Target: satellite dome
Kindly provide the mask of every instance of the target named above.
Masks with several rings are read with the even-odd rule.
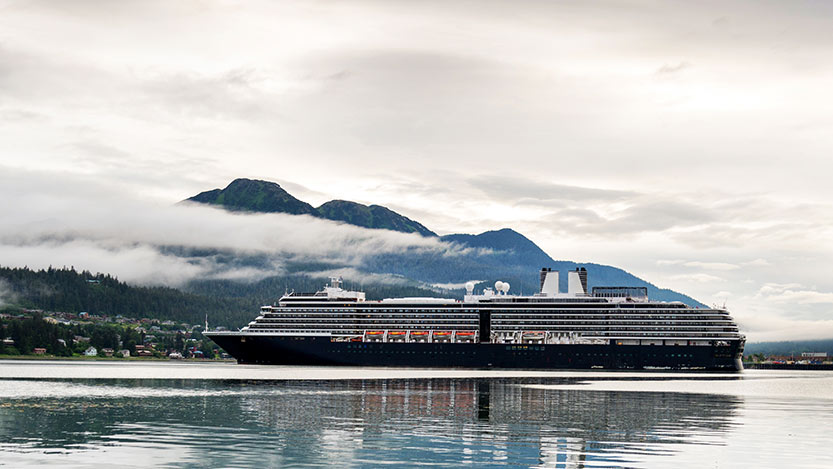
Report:
[[[503,282],[502,288],[503,286],[503,292],[506,293],[508,292],[510,288],[510,284],[507,282]]]
[[[466,291],[470,294],[472,292],[473,292],[475,285],[475,283],[471,281],[470,281],[466,283],[465,286]]]
[[[501,281],[496,281],[494,285],[496,291],[502,291],[503,287],[503,282]]]

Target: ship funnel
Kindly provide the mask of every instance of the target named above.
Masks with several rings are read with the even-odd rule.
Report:
[[[547,296],[556,296],[559,292],[559,273],[549,268],[542,268],[541,273],[541,293]]]
[[[343,283],[343,279],[341,276],[335,277],[337,276],[332,276],[330,277],[329,278],[330,282],[330,286],[331,288],[335,288],[337,289],[342,287]]]
[[[577,270],[568,272],[568,294],[572,296],[577,296],[586,295],[587,275],[586,269],[582,268]]]

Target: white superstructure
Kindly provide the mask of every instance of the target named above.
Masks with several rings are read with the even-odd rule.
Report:
[[[658,345],[705,346],[732,340],[744,340],[733,319],[725,309],[692,308],[682,303],[650,301],[645,287],[595,287],[588,293],[586,271],[579,269],[567,273],[567,291],[560,291],[558,272],[543,268],[541,272],[541,290],[532,296],[511,295],[509,282],[497,281],[494,286],[475,293],[473,283],[467,284],[463,301],[443,298],[394,298],[368,302],[363,292],[343,290],[341,278],[335,278],[321,291],[309,294],[288,293],[274,306],[263,306],[258,317],[241,331],[254,334],[330,336],[338,340],[429,342],[450,341],[501,343]]]

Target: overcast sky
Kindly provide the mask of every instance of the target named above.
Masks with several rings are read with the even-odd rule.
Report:
[[[334,198],[386,205],[442,234],[512,227],[528,236],[555,258],[616,265],[654,283],[730,308],[752,340],[833,337],[833,13],[833,1],[575,2],[539,1],[465,2],[324,2],[16,1],[0,0],[0,195],[3,201],[0,252],[1,265],[71,264],[141,282],[188,277],[188,265],[169,265],[144,244],[166,235],[186,244],[202,245],[197,213],[169,207],[177,201],[244,176],[275,181],[314,206]],[[227,249],[252,243],[267,252],[273,245],[257,240],[255,221],[231,217],[210,229],[245,233],[238,239],[224,239]],[[392,235],[364,247],[439,249],[443,247]],[[357,231],[314,240],[337,245],[368,236]],[[85,245],[57,242],[84,232]],[[308,230],[328,232],[332,226],[310,224]],[[288,244],[308,251],[297,238]]]

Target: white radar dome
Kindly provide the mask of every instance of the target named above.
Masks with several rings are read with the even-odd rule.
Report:
[[[496,291],[502,291],[504,283],[501,281],[496,281],[494,285]]]
[[[504,293],[506,293],[508,292],[510,288],[510,284],[507,282],[503,282],[503,286],[502,284],[503,289],[502,289]]]
[[[465,286],[466,291],[470,293],[474,290],[475,284],[475,283],[470,281],[466,283]]]

